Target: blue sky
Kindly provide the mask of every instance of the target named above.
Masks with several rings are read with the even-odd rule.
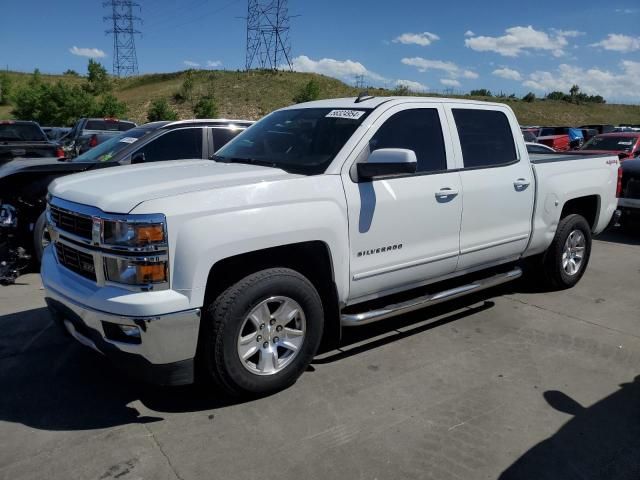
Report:
[[[353,83],[356,75],[363,74],[371,85],[393,86],[404,83],[417,90],[441,91],[450,88],[460,92],[480,88],[519,94],[533,91],[539,95],[555,89],[568,90],[574,82],[590,93],[599,93],[611,101],[640,102],[640,3],[627,1],[609,3],[600,1],[566,2],[548,1],[490,3],[466,0],[433,3],[422,0],[367,1],[347,0],[289,0],[290,13],[297,16],[291,20],[292,56],[296,70],[320,72]],[[189,66],[234,69],[244,67],[245,29],[246,0],[140,0],[141,36],[135,39],[141,73],[183,70]],[[84,72],[89,55],[95,56],[110,69],[112,61],[112,38],[105,35],[103,16],[108,14],[100,1],[68,0],[61,2],[35,1],[5,2],[0,37],[0,67],[24,71],[61,72],[69,68]]]

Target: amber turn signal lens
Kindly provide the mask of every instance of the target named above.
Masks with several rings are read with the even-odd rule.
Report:
[[[146,226],[138,226],[136,229],[136,244],[141,245],[152,243],[159,243],[164,241],[164,230],[162,225],[148,225]]]
[[[166,272],[164,262],[159,264],[138,265],[136,270],[137,282],[139,284],[155,283],[162,282],[166,281]]]

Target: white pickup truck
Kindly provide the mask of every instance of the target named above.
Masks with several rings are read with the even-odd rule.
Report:
[[[552,286],[563,289],[577,284],[588,264],[592,236],[606,228],[616,208],[617,156],[529,155],[515,117],[508,105],[437,98],[383,98],[361,97],[313,102],[281,109],[264,118],[226,145],[212,160],[180,161],[112,168],[59,178],[50,185],[47,214],[52,240],[42,260],[42,278],[49,306],[55,317],[78,341],[101,352],[124,369],[159,384],[182,384],[194,381],[196,371],[231,393],[264,394],[291,385],[306,369],[323,340],[328,347],[339,342],[342,328],[369,323],[510,281],[522,275],[521,265],[526,257]]]

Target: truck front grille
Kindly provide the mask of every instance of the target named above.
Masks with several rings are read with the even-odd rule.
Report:
[[[92,240],[92,233],[93,221],[91,217],[81,215],[58,208],[51,205],[50,210],[51,219],[57,228],[60,230],[87,240]]]
[[[84,277],[93,281],[96,281],[96,276],[94,260],[92,255],[80,251],[63,243],[55,242],[55,248],[58,259],[61,265],[74,272]]]

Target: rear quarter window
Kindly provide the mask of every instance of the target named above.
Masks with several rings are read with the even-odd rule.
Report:
[[[460,141],[465,168],[477,168],[498,166],[510,164],[517,161],[517,155],[512,131],[507,116],[502,112],[493,110],[463,109],[453,108],[453,113]]]

